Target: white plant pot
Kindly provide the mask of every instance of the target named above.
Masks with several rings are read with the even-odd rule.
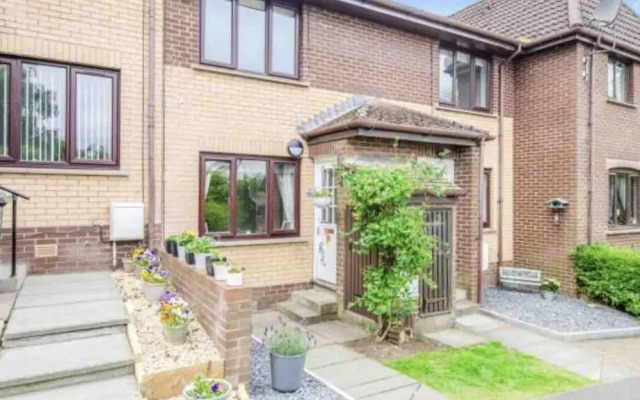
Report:
[[[147,300],[151,302],[155,302],[160,300],[160,299],[166,292],[167,283],[159,284],[151,284],[143,281],[141,284],[141,288],[144,295]]]
[[[215,280],[221,281],[225,281],[227,279],[229,266],[226,264],[213,264],[214,272],[214,276]]]
[[[313,200],[314,204],[316,208],[324,208],[328,207],[331,203],[331,197],[327,196],[323,197],[315,197]]]
[[[543,298],[548,301],[552,301],[555,299],[556,295],[556,293],[549,291],[543,290],[540,292]]]
[[[186,263],[186,256],[185,247],[183,246],[178,246],[178,256],[179,260]]]
[[[232,395],[232,386],[230,382],[222,379],[216,379],[220,386],[226,388],[226,393],[223,395],[215,398],[215,400],[224,400],[231,399]],[[183,396],[185,400],[198,400],[195,397],[189,396],[188,392],[193,389],[193,384],[189,384],[184,388],[183,392]],[[209,384],[212,384],[214,380],[210,380]]]
[[[198,270],[206,271],[207,260],[209,256],[207,253],[203,253],[199,254],[197,253],[194,255],[195,259],[195,268]]]
[[[242,273],[228,273],[227,275],[226,282],[228,286],[242,286],[243,282],[243,278]]]

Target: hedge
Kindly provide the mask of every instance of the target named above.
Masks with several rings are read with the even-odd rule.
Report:
[[[572,255],[576,268],[577,284],[588,297],[625,311],[636,316],[640,316],[640,253],[630,249],[613,248],[604,244],[580,245]]]

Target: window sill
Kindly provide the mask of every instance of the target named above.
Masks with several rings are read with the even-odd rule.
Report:
[[[477,111],[461,108],[436,104],[435,108],[439,111],[444,111],[449,112],[460,113],[464,114],[484,117],[488,118],[497,119],[499,116],[496,114],[488,112]]]
[[[497,229],[496,228],[486,227],[484,228],[483,229],[483,234],[493,234],[497,233]]]
[[[41,168],[19,167],[0,167],[0,173],[9,174],[18,174],[41,175],[58,175],[81,176],[105,176],[128,177],[129,175],[128,171],[117,170],[95,169],[75,169]]]
[[[267,75],[254,74],[220,67],[198,64],[192,64],[191,68],[198,71],[211,72],[226,75],[241,77],[257,80],[291,85],[301,87],[308,87],[310,86],[309,82],[305,82],[293,79],[290,79]]]
[[[640,234],[640,227],[631,227],[627,228],[609,228],[606,233],[607,236],[625,235],[630,234]]]
[[[236,240],[222,241],[215,242],[217,247],[235,247],[252,246],[267,245],[288,244],[305,243],[309,242],[309,238],[293,237],[288,238],[259,239],[240,240]]]
[[[637,109],[638,106],[636,104],[620,101],[614,99],[608,98],[607,101],[607,103],[624,107],[632,109]]]

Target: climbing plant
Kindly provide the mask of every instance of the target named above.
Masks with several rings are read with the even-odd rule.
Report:
[[[366,167],[342,164],[338,169],[338,182],[347,191],[353,217],[352,232],[352,244],[359,255],[378,251],[377,264],[366,267],[364,273],[365,293],[355,299],[352,305],[363,307],[377,318],[376,336],[381,340],[385,340],[391,327],[402,325],[406,316],[411,314],[418,304],[412,295],[411,286],[416,279],[422,278],[427,285],[432,285],[432,281],[425,274],[425,266],[432,263],[432,249],[435,243],[435,238],[425,233],[424,210],[427,194],[439,195],[443,192],[444,168],[440,162],[423,161],[413,158],[399,167],[378,166]],[[410,201],[412,197],[421,194],[421,207]],[[353,240],[353,233],[359,233],[359,240]]]

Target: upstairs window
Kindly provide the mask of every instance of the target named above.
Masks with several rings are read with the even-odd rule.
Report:
[[[439,62],[440,77],[439,92],[439,102],[445,104],[469,109],[488,110],[490,101],[489,95],[490,89],[490,64],[488,60],[474,56],[465,52],[447,49],[440,49]]]
[[[621,102],[631,102],[629,87],[630,89],[630,65],[614,58],[610,58],[608,64],[608,97],[613,100]]]
[[[266,0],[202,0],[202,15],[201,62],[249,72],[295,78],[298,74],[298,9]]]
[[[118,161],[118,109],[117,100],[118,76],[115,72],[71,66],[61,64],[9,58],[0,58],[0,161],[25,166],[62,167],[75,165],[100,166],[116,166]]]
[[[609,224],[618,226],[633,225],[638,225],[638,200],[640,176],[638,173],[626,171],[611,171],[609,177]]]

